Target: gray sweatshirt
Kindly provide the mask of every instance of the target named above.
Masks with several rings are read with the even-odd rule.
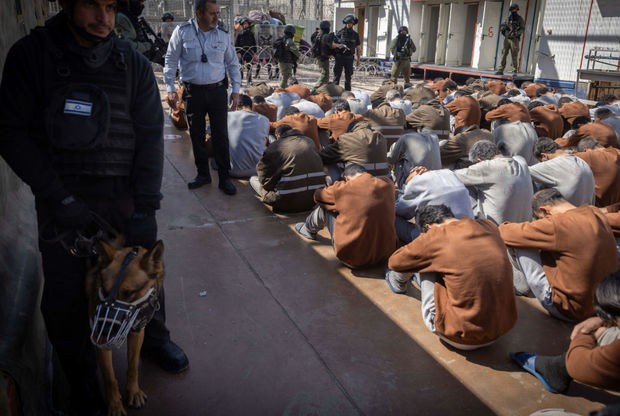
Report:
[[[493,159],[479,162],[469,167],[455,171],[456,176],[466,185],[470,192],[473,212],[477,218],[485,218],[500,224],[505,221],[516,222],[526,222],[532,220],[532,209],[531,205],[533,194],[533,187],[527,164],[523,158],[519,156],[510,157],[500,156]]]
[[[556,188],[569,202],[578,207],[585,204],[594,204],[594,179],[593,174],[588,164],[582,159],[573,155],[566,154],[537,164],[530,167],[530,174],[534,183],[536,190],[548,188]]]

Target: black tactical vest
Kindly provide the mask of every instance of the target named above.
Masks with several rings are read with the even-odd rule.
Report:
[[[348,49],[343,49],[341,53],[344,55],[353,55],[355,51],[357,44],[357,40],[356,33],[353,29],[343,28],[338,33],[339,41],[347,46]]]
[[[71,53],[55,42],[45,28],[39,28],[34,31],[44,38],[47,51],[45,61],[45,101],[48,105],[45,109],[44,120],[47,143],[54,168],[59,175],[89,175],[103,177],[130,176],[133,164],[136,142],[130,111],[132,103],[132,55],[127,44],[115,38],[110,41],[114,43],[106,60],[96,68],[91,68],[85,63],[83,58]]]

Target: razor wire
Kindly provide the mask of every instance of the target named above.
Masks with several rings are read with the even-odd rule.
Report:
[[[236,49],[241,67],[242,74],[247,74],[247,67],[249,65],[252,72],[252,80],[265,80],[274,81],[280,79],[279,71],[275,70],[278,66],[278,61],[273,55],[273,48],[270,46],[251,46],[247,47],[237,47]],[[312,56],[310,48],[302,48],[300,56],[297,61],[297,72],[296,77],[299,82],[308,84],[316,82],[319,77],[320,71],[316,58]],[[385,75],[380,66],[375,60],[362,60],[354,66],[353,81],[363,83],[384,78]],[[333,78],[334,59],[330,57],[330,79]],[[243,80],[247,80],[247,75]]]

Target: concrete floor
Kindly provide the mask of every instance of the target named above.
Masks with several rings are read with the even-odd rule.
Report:
[[[584,415],[620,398],[573,382],[567,395],[552,395],[532,376],[520,370],[507,356],[510,351],[524,350],[550,354],[562,353],[568,345],[571,325],[549,318],[534,301],[518,298],[519,319],[514,329],[493,345],[478,351],[460,352],[444,345],[422,325],[418,290],[412,289],[405,295],[392,294],[382,277],[383,267],[352,271],[337,262],[324,230],[317,242],[308,242],[298,237],[291,226],[306,215],[276,216],[255,198],[247,181],[237,181],[238,195],[224,196],[215,183],[190,192],[185,183],[196,175],[188,134],[175,130],[167,121],[162,209],[158,214],[160,237],[165,241],[167,321],[174,340],[184,348],[190,360],[190,370],[180,375],[168,375],[149,362],[141,363],[141,384],[149,398],[144,410],[129,410],[129,415],[527,415],[539,409],[558,408]],[[114,356],[121,387],[125,384],[123,351]]]

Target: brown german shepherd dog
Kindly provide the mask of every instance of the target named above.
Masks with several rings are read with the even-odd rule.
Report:
[[[141,348],[144,337],[144,327],[158,307],[157,295],[163,286],[164,269],[163,258],[163,243],[160,239],[150,250],[140,247],[130,247],[118,248],[113,244],[99,241],[98,258],[95,265],[89,271],[86,278],[86,292],[88,299],[92,331],[91,338],[97,349],[97,359],[104,385],[105,397],[108,408],[107,416],[117,416],[126,415],[113,366],[111,346],[120,346],[126,339],[128,364],[127,373],[127,404],[135,409],[145,406],[147,396],[140,388],[138,380],[138,368]]]

